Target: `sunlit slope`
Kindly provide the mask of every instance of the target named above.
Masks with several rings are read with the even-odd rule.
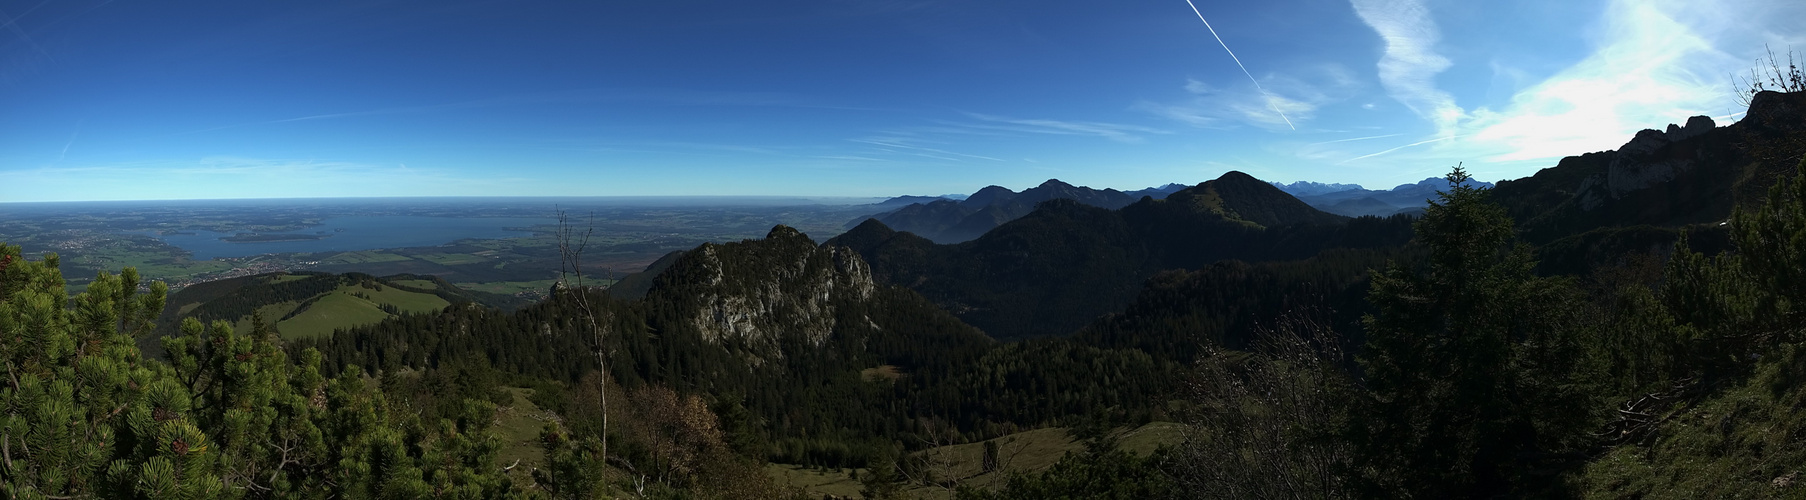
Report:
[[[1012,474],[1031,474],[1047,470],[1069,454],[1084,454],[1086,443],[1074,438],[1067,428],[1050,427],[1009,434],[988,440],[997,444],[997,468],[989,471],[984,468],[985,443],[978,442],[933,446],[909,454],[924,473],[935,479],[934,485],[912,483],[902,489],[903,496],[909,498],[939,499],[956,498],[955,491],[960,488],[995,490],[1003,488]],[[802,489],[811,498],[822,496],[856,497],[865,486],[859,479],[870,473],[868,469],[815,468],[797,465],[771,463],[765,470],[782,484]],[[1159,447],[1175,445],[1183,440],[1181,424],[1169,422],[1152,422],[1141,426],[1119,428],[1110,432],[1118,448],[1129,453],[1144,456],[1151,454]]]
[[[231,322],[242,330],[251,328],[253,315],[259,315],[286,339],[312,338],[330,335],[334,330],[371,324],[403,314],[435,312],[455,303],[472,302],[468,292],[435,278],[406,275],[382,278],[357,273],[339,274],[274,273],[236,278],[192,286],[172,296],[165,314],[166,324],[175,325],[185,318],[192,317],[208,323],[221,320]]]
[[[448,300],[431,294],[405,291],[391,287],[384,287],[382,291],[374,292],[354,286],[345,286],[330,293],[324,294],[285,313],[285,318],[276,323],[277,330],[286,338],[305,338],[330,335],[333,330],[376,323],[393,316],[398,312],[433,312],[451,304]]]

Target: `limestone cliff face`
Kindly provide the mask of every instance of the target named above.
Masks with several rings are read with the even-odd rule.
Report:
[[[844,318],[842,308],[870,300],[875,289],[871,269],[856,252],[841,246],[821,247],[795,229],[780,225],[772,229],[765,239],[723,244],[704,244],[686,254],[659,277],[650,293],[683,305],[678,312],[692,324],[704,340],[742,352],[754,364],[783,357],[785,345],[824,346]]]
[[[1581,210],[1592,210],[1611,200],[1623,199],[1629,193],[1665,183],[1694,168],[1700,160],[1701,149],[1688,147],[1687,141],[1716,130],[1716,123],[1707,116],[1694,116],[1688,120],[1685,126],[1670,124],[1665,132],[1646,128],[1617,150],[1605,172],[1585,179],[1579,189]]]
[[[1791,174],[1802,153],[1806,153],[1806,92],[1781,93],[1765,92],[1754,95],[1746,116],[1737,123],[1721,127],[1705,116],[1695,116],[1682,125],[1668,125],[1665,130],[1644,130],[1616,150],[1569,157],[1531,177],[1503,182],[1493,191],[1493,197],[1507,207],[1528,240],[1540,244],[1604,227],[1646,225],[1670,228],[1723,221],[1737,207],[1759,203],[1774,180]]]

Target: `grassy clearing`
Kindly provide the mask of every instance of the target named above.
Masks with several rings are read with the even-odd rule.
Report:
[[[401,286],[405,286],[413,288],[429,290],[434,290],[438,289],[438,285],[436,282],[429,280],[391,280],[390,283]]]
[[[285,338],[306,338],[330,335],[334,329],[350,328],[379,322],[390,317],[389,313],[382,310],[380,305],[390,305],[404,312],[428,313],[438,311],[451,304],[447,301],[435,295],[406,291],[386,286],[380,291],[354,286],[345,286],[322,297],[306,310],[277,324]],[[294,309],[291,305],[282,315]]]
[[[843,472],[837,472],[833,470],[819,470],[797,465],[781,464],[767,464],[766,473],[775,479],[779,484],[804,490],[812,497],[819,497],[826,495],[849,498],[859,498],[863,485],[851,475],[858,474],[862,476],[867,472],[863,469],[849,469]]]
[[[1139,428],[1130,430],[1119,436],[1119,448],[1129,452],[1145,456],[1152,453],[1158,447],[1164,445],[1176,445],[1184,439],[1183,432],[1183,425],[1171,422],[1152,422]]]
[[[438,311],[450,305],[448,301],[436,295],[415,292],[411,292],[390,287],[385,287],[380,291],[354,287],[343,287],[340,292],[355,292],[367,297],[377,303],[391,305],[405,312],[429,313]]]
[[[391,316],[387,312],[381,310],[375,302],[340,291],[327,293],[304,311],[278,323],[278,327],[284,338],[292,339],[330,336],[334,329],[346,328],[379,322]]]
[[[415,255],[415,258],[431,262],[442,265],[457,265],[481,263],[491,260],[484,257],[470,254],[459,254],[430,253]]]
[[[354,251],[339,253],[323,259],[319,262],[330,264],[357,264],[370,263],[393,262],[413,260],[405,256],[379,251]]]
[[[296,301],[277,303],[260,306],[257,311],[265,320],[267,324],[278,324],[277,320],[287,314],[300,304]],[[234,324],[235,332],[246,333],[252,332],[252,318],[248,316],[238,319]],[[278,331],[285,338],[293,338],[278,326]]]
[[[1070,438],[1065,428],[1046,428],[1022,432],[998,438],[1000,470],[988,473],[982,472],[983,442],[936,447],[916,453],[916,458],[927,458],[928,468],[937,478],[958,477],[961,485],[990,489],[999,488],[1005,485],[1011,472],[1032,473],[1047,469],[1070,453],[1082,453],[1085,445]],[[866,473],[863,469],[825,470],[785,464],[770,464],[766,472],[782,483],[801,488],[813,497],[829,494],[840,496],[856,497],[862,486],[856,478]],[[1150,453],[1159,446],[1177,443],[1180,438],[1180,423],[1154,422],[1134,429],[1118,429],[1119,448],[1138,454]],[[905,488],[905,496],[912,498],[946,499],[954,497],[954,491],[944,487],[913,484]]]
[[[1027,473],[1046,469],[1064,457],[1067,452],[1081,452],[1083,445],[1071,439],[1065,428],[1047,428],[1022,432],[994,439],[999,447],[999,470],[989,473],[982,472],[983,442],[938,447],[921,452],[920,456],[927,458],[931,471],[939,478],[951,477],[962,478],[959,483],[984,488],[999,488],[1007,482],[1010,471]],[[939,487],[918,485],[907,490],[918,498],[952,498],[951,492]]]
[[[542,410],[528,399],[533,390],[524,388],[504,388],[513,395],[513,404],[498,408],[496,420],[491,431],[502,440],[502,447],[498,452],[498,463],[505,467],[511,464],[517,464],[510,472],[510,477],[523,486],[534,484],[529,474],[532,469],[545,466],[544,450],[540,440],[540,433],[547,421],[554,418],[551,412]]]
[[[454,285],[466,290],[508,295],[512,295],[524,291],[539,291],[543,292],[549,290],[556,279],[547,279],[543,280],[472,283],[455,283]],[[591,283],[586,278],[585,283]]]
[[[861,377],[866,380],[874,381],[881,380],[893,382],[903,377],[903,373],[899,367],[895,365],[881,365],[881,366],[865,369],[861,371]]]
[[[382,310],[380,305],[387,304],[405,312],[429,313],[441,310],[451,304],[443,298],[430,294],[404,291],[389,286],[378,291],[354,285],[346,285],[326,294],[310,305],[307,310],[286,319],[302,302],[292,301],[260,306],[257,311],[266,321],[274,324],[284,339],[312,338],[328,336],[335,330],[372,324],[391,317],[389,313]],[[247,316],[236,321],[235,328],[242,333],[251,331],[251,318]],[[199,304],[186,304],[181,307],[184,314]],[[290,275],[277,278],[299,279]]]

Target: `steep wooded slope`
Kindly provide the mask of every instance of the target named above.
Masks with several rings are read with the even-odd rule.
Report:
[[[855,249],[870,263],[879,282],[909,287],[994,337],[1005,339],[1067,334],[1132,301],[1152,273],[1164,269],[1194,269],[1222,259],[1281,260],[1305,258],[1324,248],[1401,245],[1409,236],[1408,219],[1350,219],[1319,212],[1268,184],[1236,171],[1222,177],[1178,192],[1163,200],[1145,199],[1116,211],[1060,200],[1044,202],[1034,212],[1002,226],[971,242],[944,246],[871,220],[828,242]]]

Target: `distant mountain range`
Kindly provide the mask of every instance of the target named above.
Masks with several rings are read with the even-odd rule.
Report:
[[[1125,192],[1112,189],[1100,190],[1068,184],[1057,179],[1051,179],[1036,187],[1018,192],[997,185],[988,186],[968,196],[954,197],[948,194],[939,197],[911,196],[896,197],[877,205],[884,207],[898,207],[872,216],[892,229],[910,232],[938,243],[955,243],[972,240],[992,229],[1028,214],[1041,202],[1056,199],[1072,200],[1082,204],[1109,209],[1121,208],[1146,197],[1161,199],[1186,187],[1182,183]],[[861,217],[848,223],[846,228],[856,227],[869,217]]]
[[[1288,184],[1277,182],[1271,184],[1294,196],[1306,196],[1353,190],[1364,189],[1361,185],[1355,184],[1321,183],[1309,181],[1299,181]]]
[[[1160,200],[1149,196],[1115,210],[1065,197],[1043,200],[1028,215],[1005,223],[975,239],[957,244],[939,244],[906,231],[897,231],[879,219],[871,219],[826,243],[849,247],[869,262],[876,281],[908,287],[997,339],[1066,335],[1133,300],[1151,275],[1165,269],[1201,267],[1225,258],[1258,261],[1306,258],[1325,248],[1402,245],[1410,236],[1409,218],[1351,220],[1312,208],[1267,183],[1240,172],[1229,172],[1220,178],[1174,192]],[[987,188],[986,196],[1001,195],[1003,191]]]
[[[1137,192],[1148,198],[1125,202],[1130,193],[1076,187],[1054,180],[1020,193],[992,185],[961,201],[935,197],[900,198],[901,208],[877,215],[825,244],[849,247],[869,264],[875,282],[908,288],[995,338],[1010,339],[1089,332],[1103,343],[1154,323],[1192,324],[1201,314],[1221,315],[1239,306],[1220,290],[1228,282],[1240,289],[1287,296],[1262,302],[1263,315],[1333,297],[1348,304],[1359,304],[1366,270],[1395,257],[1411,234],[1410,217],[1449,185],[1439,177],[1378,192],[1356,186],[1305,182],[1271,183],[1232,171],[1215,180],[1156,196],[1176,185]],[[1806,149],[1806,126],[1794,119],[1806,105],[1806,95],[1762,94],[1752,108],[1750,118],[1730,127],[1717,127],[1705,116],[1662,130],[1646,130],[1617,150],[1569,157],[1531,177],[1498,183],[1473,182],[1476,187],[1491,188],[1490,199],[1506,208],[1547,272],[1575,274],[1622,258],[1628,252],[1661,252],[1671,248],[1682,227],[1691,228],[1693,247],[1707,251],[1723,246],[1724,230],[1715,226],[1736,206],[1752,204]],[[908,227],[961,243],[940,244]],[[1156,275],[1174,269],[1193,270],[1150,282]],[[1220,325],[1203,329],[1212,337],[1230,332]],[[644,293],[642,284],[623,291],[627,298]],[[1139,312],[1106,320],[1106,315],[1125,310]],[[1348,217],[1344,215],[1393,214],[1401,217]],[[1243,331],[1257,320],[1242,317]]]
[[[1274,186],[1314,207],[1327,212],[1350,217],[1367,215],[1382,216],[1405,213],[1410,214],[1421,213],[1428,200],[1435,198],[1438,191],[1448,189],[1448,183],[1444,178],[1432,177],[1413,184],[1403,184],[1386,191],[1368,190],[1357,184],[1329,184],[1301,181],[1288,184],[1273,182]],[[1485,188],[1493,187],[1493,183],[1470,181],[1466,185]]]

